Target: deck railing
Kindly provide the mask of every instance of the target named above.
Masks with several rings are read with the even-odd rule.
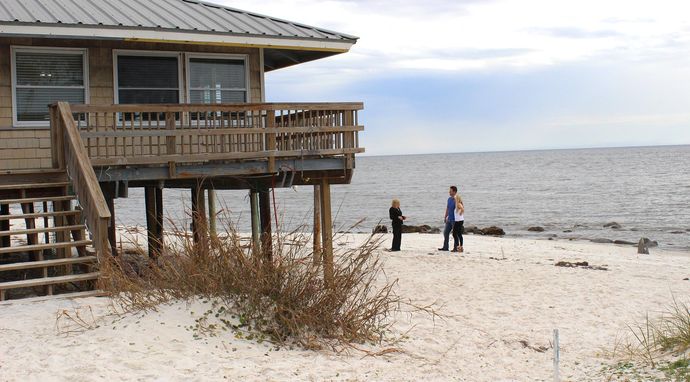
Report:
[[[89,160],[88,154],[72,115],[69,103],[60,102],[50,106],[51,122],[51,132],[54,168],[66,169],[72,184],[86,221],[86,225],[93,235],[93,244],[99,256],[111,254],[111,248],[108,241],[107,231],[111,215],[97,179]]]
[[[343,156],[350,157],[365,150],[359,147],[358,133],[364,129],[358,123],[358,111],[364,108],[362,103],[272,103],[246,104],[206,104],[202,105],[182,104],[152,105],[72,105],[71,110],[93,166],[149,165],[256,159],[265,159],[269,161],[269,169],[276,158],[293,158],[317,156]]]

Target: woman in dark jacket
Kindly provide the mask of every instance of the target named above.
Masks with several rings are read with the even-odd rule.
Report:
[[[402,229],[403,221],[407,218],[401,214],[403,213],[400,208],[400,201],[397,199],[393,199],[391,208],[389,210],[389,215],[392,222],[393,236],[393,240],[392,244],[391,251],[400,251]]]

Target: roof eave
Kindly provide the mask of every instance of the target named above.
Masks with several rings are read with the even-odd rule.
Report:
[[[98,25],[72,25],[58,24],[5,22],[0,24],[0,35],[5,36],[104,40],[117,40],[171,43],[253,47],[295,50],[321,51],[339,53],[347,52],[357,41],[357,37],[336,39],[310,38],[291,36],[279,36],[244,34],[182,30],[155,28],[134,28]]]

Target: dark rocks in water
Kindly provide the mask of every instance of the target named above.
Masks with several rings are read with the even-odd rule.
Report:
[[[404,233],[417,233],[421,232],[422,228],[419,228],[422,226],[407,225],[403,225],[401,230],[403,234]]]
[[[639,242],[638,243],[638,248],[637,253],[640,254],[649,254],[649,250],[646,241],[645,243],[645,238],[641,238]]]
[[[658,243],[657,241],[653,241],[647,238],[644,237],[639,240],[644,240],[645,245],[650,248],[654,247],[658,247]]]
[[[539,226],[528,227],[527,231],[534,232],[544,232],[545,229],[543,227]]]
[[[603,225],[604,228],[619,229],[621,228],[621,225],[616,222],[610,222]]]
[[[411,225],[403,225],[402,228],[402,233],[440,233],[440,229],[436,227],[432,227],[428,225],[421,225],[417,226]]]
[[[591,242],[597,243],[608,244],[612,244],[613,242],[612,240],[604,238],[596,238],[594,239],[590,239]]]
[[[497,236],[501,236],[505,235],[505,231],[501,228],[496,226],[492,226],[481,229],[481,232],[485,235]]]
[[[572,233],[573,231],[569,229],[561,231],[564,233]]]
[[[373,234],[383,234],[388,233],[388,230],[386,226],[384,225],[377,225],[373,228],[372,233]]]
[[[614,244],[623,245],[635,245],[635,243],[629,241],[621,240],[614,240],[613,242]]]
[[[483,232],[477,226],[473,225],[466,225],[468,226],[463,226],[463,234],[466,234],[470,233],[474,234],[483,235]]]

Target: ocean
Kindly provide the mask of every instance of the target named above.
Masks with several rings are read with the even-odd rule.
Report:
[[[661,146],[653,147],[577,149],[557,150],[438,154],[358,157],[352,184],[332,186],[332,205],[336,231],[368,232],[380,222],[389,226],[388,209],[392,198],[400,199],[403,212],[408,218],[406,224],[442,227],[449,185],[457,185],[466,207],[466,225],[488,226],[495,225],[503,228],[508,236],[581,240],[606,239],[636,242],[643,236],[656,241],[664,248],[690,251],[690,146]],[[313,186],[299,186],[286,189],[277,189],[275,194],[282,232],[304,225],[309,229],[312,221]],[[249,200],[246,191],[218,191],[219,206],[241,231],[250,232]],[[130,189],[129,198],[116,200],[117,220],[122,226],[145,225],[143,189]],[[165,189],[165,215],[180,222],[185,219],[185,208],[190,205],[189,191]],[[526,231],[530,226],[541,226],[546,230],[537,233]],[[602,227],[608,222],[617,222],[622,228],[614,229]]]

